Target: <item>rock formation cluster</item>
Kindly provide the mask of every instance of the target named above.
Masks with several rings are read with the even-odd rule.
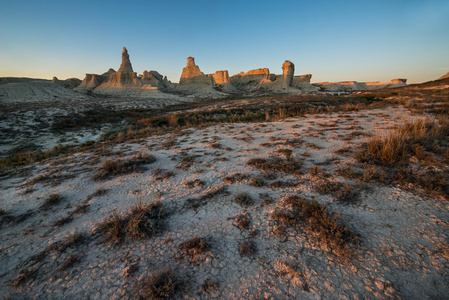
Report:
[[[122,53],[122,62],[117,72],[111,69],[101,75],[95,74],[87,74],[83,81],[79,84],[78,89],[87,90],[102,93],[107,93],[112,90],[127,90],[131,89],[146,90],[160,90],[167,92],[186,94],[218,95],[235,94],[258,94],[304,92],[349,92],[359,90],[368,90],[387,87],[396,87],[406,85],[406,79],[395,79],[388,83],[378,82],[369,82],[363,83],[354,81],[330,83],[326,82],[311,84],[311,74],[295,75],[295,64],[287,59],[282,65],[282,74],[276,75],[267,68],[261,68],[239,73],[230,77],[228,70],[221,70],[211,74],[204,74],[196,64],[194,57],[188,57],[186,67],[184,67],[178,84],[173,84],[156,71],[144,71],[142,75],[138,75],[133,70],[127,49],[124,47]],[[63,82],[55,78],[54,82],[63,85],[73,85],[77,83],[72,80]]]
[[[122,62],[117,72],[111,69],[101,75],[95,74],[86,74],[85,78],[77,88],[82,89],[92,90],[106,92],[111,89],[157,89],[164,88],[171,84],[168,80],[156,71],[144,71],[143,74],[138,76],[136,72],[134,72],[132,66],[127,49],[124,46],[122,53]]]

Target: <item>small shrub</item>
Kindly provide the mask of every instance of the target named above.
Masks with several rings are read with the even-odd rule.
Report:
[[[272,218],[281,224],[285,226],[295,227],[301,224],[312,233],[317,242],[326,246],[329,250],[340,258],[345,259],[351,256],[351,251],[350,244],[357,241],[357,237],[348,230],[347,227],[342,225],[338,222],[336,217],[332,217],[326,208],[315,201],[308,201],[296,196],[290,196],[285,199],[284,204],[291,209],[276,210],[272,214]]]
[[[18,276],[11,281],[12,285],[16,287],[20,286],[29,281],[33,279],[37,276],[37,268],[28,268],[23,270],[22,270]]]
[[[68,258],[58,267],[58,271],[65,271],[72,267],[75,264],[81,260],[81,256],[72,254],[70,254]]]
[[[175,273],[171,270],[168,269],[161,272],[157,273],[150,278],[143,281],[141,285],[141,293],[144,299],[167,299],[172,298],[177,288],[177,283],[174,274]]]
[[[241,214],[242,215],[238,215],[235,220],[236,224],[236,226],[240,229],[248,229],[250,224],[250,218],[248,216]]]
[[[287,161],[290,161],[291,160],[292,150],[290,149],[279,149],[277,152],[285,155]]]
[[[98,180],[105,179],[115,176],[135,172],[141,172],[145,170],[144,165],[153,163],[156,160],[154,156],[147,154],[145,155],[141,153],[137,155],[126,160],[118,160],[114,161],[110,160],[106,160],[100,168],[94,178]]]
[[[187,257],[191,261],[197,261],[201,255],[203,255],[210,247],[210,246],[205,240],[205,239],[198,237],[196,237],[180,244],[179,248],[182,254]]]
[[[252,198],[247,194],[246,193],[242,193],[238,195],[237,195],[235,199],[234,200],[236,203],[242,206],[249,206],[254,204],[254,202]]]
[[[44,210],[47,210],[55,206],[60,203],[63,198],[60,194],[51,194],[44,202],[41,206]]]
[[[209,293],[217,289],[219,284],[211,280],[206,280],[201,286],[201,290],[206,293]]]
[[[262,159],[264,158],[252,158],[246,164],[252,167],[258,169],[268,172],[269,171],[276,171],[280,172],[289,173],[300,174],[300,172],[302,165],[301,161],[295,161],[293,160],[289,161],[278,158]]]
[[[113,243],[118,243],[123,241],[127,237],[137,239],[148,238],[154,235],[161,233],[163,228],[163,220],[166,216],[162,204],[159,202],[144,205],[140,203],[131,209],[127,215],[120,216],[116,213],[114,213],[105,221],[98,225],[96,231],[104,235],[106,239]]]
[[[189,188],[198,187],[203,187],[205,186],[205,182],[199,179],[194,179],[196,180],[186,182],[184,185]]]
[[[248,257],[253,258],[257,252],[257,248],[255,243],[252,241],[248,241],[241,243],[239,247],[239,252],[242,257],[244,256]]]
[[[344,184],[340,182],[332,182],[326,181],[324,182],[318,182],[314,187],[319,193],[324,194],[334,194],[344,188]]]
[[[273,189],[286,188],[290,187],[294,187],[296,185],[293,183],[287,182],[278,180],[278,181],[273,182],[269,184],[269,187]]]
[[[251,179],[251,185],[255,187],[262,187],[266,185],[266,182],[264,180],[260,178],[255,177]]]

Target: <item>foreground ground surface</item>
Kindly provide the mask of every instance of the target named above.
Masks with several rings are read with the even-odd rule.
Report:
[[[383,108],[325,114],[315,114],[269,122],[220,124],[198,129],[190,129],[145,138],[137,143],[120,143],[99,152],[83,152],[37,164],[33,168],[3,176],[0,182],[2,192],[0,197],[1,219],[0,286],[2,298],[91,298],[134,299],[143,293],[143,283],[165,270],[172,271],[176,286],[171,297],[191,299],[214,298],[235,299],[239,298],[368,299],[443,299],[449,294],[449,268],[448,241],[449,209],[447,201],[410,186],[344,177],[341,170],[363,170],[353,155],[372,135],[381,135],[401,125],[404,121],[422,118],[402,106]],[[273,213],[291,209],[286,200],[291,195],[318,202],[356,237],[351,244],[351,255],[337,255],[330,246],[321,242],[304,224],[297,226],[281,226]],[[125,216],[135,205],[159,202],[163,205],[164,213],[157,221],[158,231],[146,238],[125,237],[118,244],[96,230],[111,215]],[[121,174],[99,175],[106,161],[125,161],[136,156],[151,155],[155,160]],[[252,159],[263,159],[298,166],[294,171],[259,169],[248,163]],[[189,253],[184,252],[183,243],[199,237],[207,246]],[[347,198],[338,197],[338,192],[321,188],[339,182],[352,191]],[[48,202],[52,194],[57,195],[58,201]],[[241,249],[242,245],[251,245],[248,252]],[[249,220],[242,226],[241,219]]]

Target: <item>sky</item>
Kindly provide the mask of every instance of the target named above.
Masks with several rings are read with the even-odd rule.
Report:
[[[156,70],[173,82],[178,82],[187,57],[192,55],[203,73],[209,74],[219,70],[228,70],[230,75],[258,68],[269,68],[271,73],[282,74],[282,62],[289,60],[295,64],[295,75],[312,74],[312,82],[353,80],[360,81],[388,81],[394,78],[407,78],[409,83],[423,82],[436,79],[449,72],[449,0],[407,0],[309,1],[222,0],[94,1],[0,0],[0,77],[67,78],[75,77],[83,79],[86,73],[102,74],[110,68],[117,70],[120,66],[122,47],[126,46],[135,72],[142,74],[144,70]]]

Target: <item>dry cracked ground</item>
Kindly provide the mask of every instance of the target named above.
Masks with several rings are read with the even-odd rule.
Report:
[[[0,215],[0,287],[2,299],[127,299],[145,298],[206,299],[212,298],[235,299],[442,299],[449,295],[449,218],[447,174],[447,140],[438,145],[441,151],[414,148],[403,162],[376,163],[367,161],[360,152],[376,136],[385,136],[407,123],[435,117],[416,113],[401,104],[304,115],[285,118],[281,109],[278,118],[253,123],[225,122],[164,132],[45,159],[39,162],[5,169],[1,176]],[[410,169],[416,175],[422,173],[433,178],[410,176]]]

